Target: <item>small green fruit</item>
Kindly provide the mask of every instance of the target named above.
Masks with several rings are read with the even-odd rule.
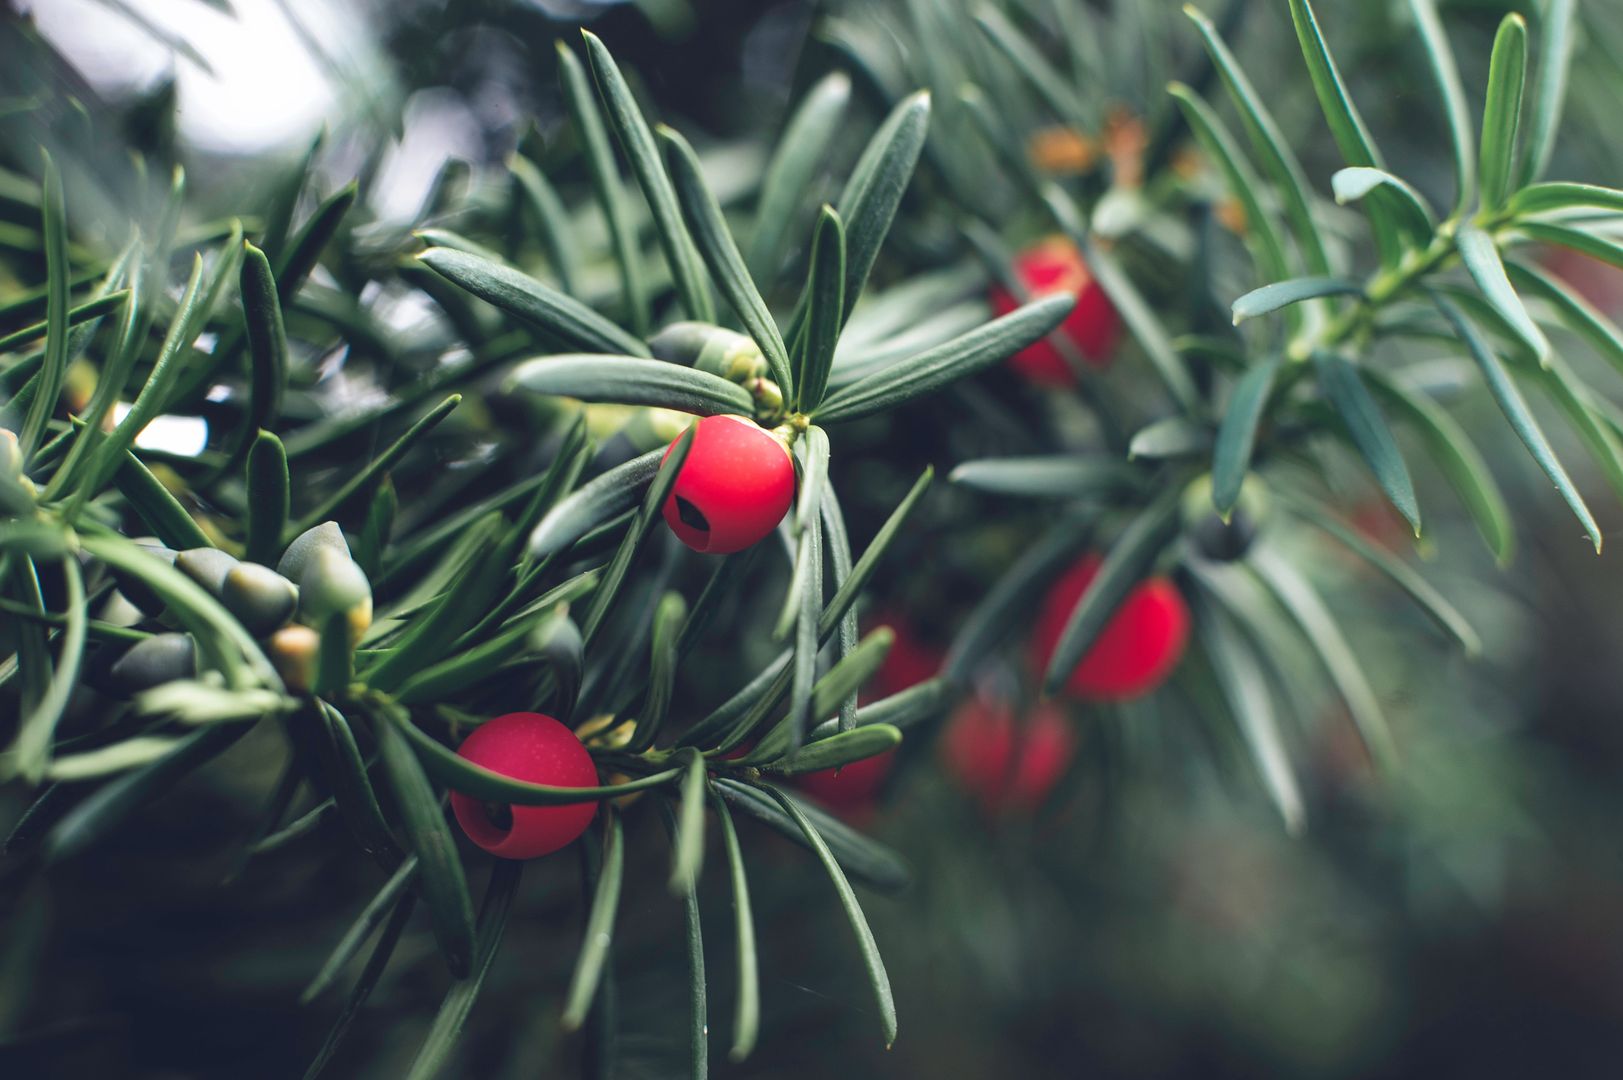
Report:
[[[220,599],[229,612],[255,637],[264,637],[285,625],[292,616],[297,605],[298,591],[292,583],[268,567],[255,563],[239,563],[226,574],[221,588]]]
[[[125,694],[133,694],[180,679],[194,678],[197,673],[195,647],[192,637],[183,633],[165,633],[148,638],[136,644],[112,665],[109,673],[112,686]]]
[[[239,565],[239,560],[220,549],[204,547],[185,550],[177,554],[174,559],[174,566],[217,598],[221,596],[226,576]]]
[[[640,454],[667,445],[682,434],[692,422],[692,416],[669,408],[639,408],[632,417],[620,430],[619,434],[624,436],[635,453]]]
[[[1226,562],[1242,558],[1249,550],[1257,535],[1257,525],[1250,513],[1243,507],[1237,506],[1226,525],[1215,512],[1209,512],[1191,528],[1191,537],[1196,547],[1204,557],[1215,561]]]
[[[678,322],[664,328],[649,341],[650,350],[657,359],[686,365],[743,385],[768,373],[769,368],[763,355],[752,338],[734,331],[699,322]]]
[[[296,583],[301,581],[313,553],[321,549],[335,550],[346,559],[350,558],[350,551],[342,531],[336,522],[327,521],[302,533],[290,543],[276,567],[276,572],[288,580]]]
[[[1226,523],[1217,513],[1212,501],[1211,476],[1205,475],[1192,482],[1184,493],[1181,507],[1185,531],[1196,550],[1207,559],[1224,562],[1240,559],[1249,551],[1265,520],[1268,503],[1266,490],[1261,481],[1254,476],[1248,476],[1242,484],[1240,493]]]
[[[322,627],[332,615],[343,613],[349,622],[353,646],[371,623],[372,600],[369,582],[363,570],[346,553],[323,545],[311,552],[300,581],[298,613],[300,621],[310,626]]]

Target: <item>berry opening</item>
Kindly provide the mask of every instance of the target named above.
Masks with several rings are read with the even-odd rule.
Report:
[[[710,526],[708,520],[698,507],[688,500],[679,496],[674,496],[679,519],[689,527],[706,533],[710,532]]]
[[[481,809],[487,821],[494,827],[504,833],[511,832],[513,825],[513,814],[511,805],[503,803],[485,802],[481,804]]]

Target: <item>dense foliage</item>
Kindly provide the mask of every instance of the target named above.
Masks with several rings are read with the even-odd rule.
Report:
[[[4,30],[22,64],[4,123],[0,248],[0,704],[8,718],[0,775],[15,803],[4,878],[11,890],[0,1015],[27,1063],[72,1059],[32,994],[71,1010],[74,991],[43,970],[42,925],[72,936],[153,835],[177,881],[142,898],[158,918],[177,918],[210,891],[286,874],[317,895],[319,947],[284,998],[332,1027],[303,1052],[310,1073],[471,1074],[471,1061],[554,1061],[561,1033],[582,1031],[586,1069],[603,1076],[637,1057],[637,1018],[680,1016],[684,1067],[705,1076],[714,1042],[743,1063],[776,1021],[771,973],[824,963],[777,940],[824,895],[839,914],[869,987],[863,1007],[887,1048],[898,1038],[897,1000],[860,888],[899,899],[880,923],[916,967],[947,935],[904,855],[933,868],[944,845],[966,881],[1025,878],[928,801],[884,843],[864,831],[888,790],[944,776],[974,807],[967,819],[1080,840],[1116,822],[1118,761],[1145,730],[1194,732],[1164,754],[1193,777],[1237,777],[1218,801],[1239,814],[1262,791],[1290,836],[1351,788],[1400,806],[1426,740],[1389,718],[1391,652],[1453,672],[1452,656],[1502,658],[1490,605],[1551,488],[1598,554],[1606,533],[1579,485],[1597,476],[1623,498],[1623,415],[1600,379],[1623,364],[1623,330],[1550,264],[1560,249],[1623,267],[1623,191],[1549,178],[1583,19],[1573,0],[1506,13],[1467,81],[1433,0],[1406,0],[1415,87],[1436,130],[1384,155],[1356,103],[1363,85],[1332,47],[1340,11],[1300,0],[1170,16],[1152,4],[960,4],[842,5],[820,17],[810,79],[777,130],[691,142],[598,35],[515,16],[505,29],[558,76],[536,126],[512,126],[494,161],[447,161],[410,221],[386,215],[375,190],[396,108],[379,95],[266,182],[201,185],[173,131],[173,83],[123,112],[84,106],[65,60],[21,20]],[[344,1037],[402,966],[444,998],[430,1022],[357,1051]],[[1303,63],[1266,77],[1318,103],[1310,143],[1236,54],[1247,33],[1292,42]],[[622,994],[616,974],[665,949],[661,990]],[[411,7],[389,24],[396,46],[421,47],[434,18]],[[241,967],[246,981],[288,987],[274,949]],[[246,806],[252,831],[176,823]],[[1547,490],[1500,480],[1522,449]],[[237,915],[268,937],[275,914],[244,901]],[[1445,589],[1410,556],[1417,544],[1453,577]],[[478,1043],[457,1042],[476,1007],[492,1015]],[[1425,687],[1450,708],[1462,692],[1451,677]],[[164,427],[207,434],[185,450],[163,440]],[[1369,623],[1390,627],[1371,663]],[[801,848],[781,860],[769,832]]]

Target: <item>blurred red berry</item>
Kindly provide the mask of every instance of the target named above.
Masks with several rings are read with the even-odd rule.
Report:
[[[1392,551],[1401,551],[1412,548],[1414,541],[1414,531],[1385,498],[1376,495],[1358,500],[1348,513],[1348,522],[1359,535],[1379,546]],[[1349,560],[1360,565],[1364,562],[1361,558],[1354,557]]]
[[[721,414],[700,419],[686,461],[662,509],[667,524],[683,543],[701,553],[727,554],[747,548],[771,533],[787,512],[795,494],[795,472],[788,452],[782,443],[750,419]]]
[[[802,775],[798,781],[799,787],[830,809],[841,812],[860,811],[872,803],[894,764],[895,750],[888,750],[878,755],[845,765],[837,769],[823,770]]]
[[[1603,312],[1614,316],[1623,311],[1623,269],[1572,249],[1560,247],[1549,247],[1539,255],[1539,262],[1548,270],[1567,284],[1581,296]]]
[[[963,703],[950,719],[941,744],[941,754],[948,773],[966,793],[976,798],[990,815],[1016,810],[1029,813],[1039,807],[1070,764],[1075,748],[1075,734],[1062,709],[1050,703],[1038,704],[1021,723],[1006,705],[975,697]]]
[[[884,660],[869,684],[872,697],[886,697],[903,691],[935,677],[939,672],[944,661],[944,651],[918,637],[908,620],[896,612],[880,612],[865,620],[868,627],[887,626],[892,631],[893,640]]]
[[[1170,580],[1159,576],[1136,585],[1066,681],[1065,691],[1082,700],[1115,701],[1130,699],[1151,692],[1170,675],[1184,655],[1191,618],[1182,597]],[[1037,619],[1032,644],[1032,658],[1038,670],[1045,670],[1057,647],[1063,629],[1098,572],[1102,558],[1091,552],[1059,579],[1050,590]]]
[[[536,713],[519,712],[499,716],[477,727],[462,743],[457,753],[472,763],[513,779],[559,787],[598,787],[597,768],[585,747],[570,729],[552,717]],[[554,852],[570,843],[585,831],[597,811],[596,801],[550,806],[521,806],[486,802],[454,790],[449,798],[455,818],[469,839],[489,853],[508,859],[528,859]]]
[[[1068,293],[1076,297],[1076,305],[1055,332],[1071,342],[1089,365],[1101,371],[1110,366],[1121,334],[1121,319],[1071,241],[1056,236],[1030,247],[1016,257],[1013,266],[1027,292],[1033,299],[1058,293]],[[1074,386],[1076,374],[1052,341],[1044,338],[1017,353],[1008,360],[1017,371],[1036,384],[1057,387]],[[994,313],[1001,316],[1018,309],[1021,302],[1001,286],[993,286],[989,298]]]

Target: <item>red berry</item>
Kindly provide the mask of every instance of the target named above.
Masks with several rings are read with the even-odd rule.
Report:
[[[568,727],[546,714],[519,712],[496,717],[479,726],[460,744],[458,755],[477,765],[513,779],[559,787],[598,787],[597,768],[585,747]],[[524,806],[488,803],[454,790],[449,798],[457,821],[470,840],[491,854],[510,859],[528,859],[555,852],[584,833],[598,809],[595,801],[547,806]]]
[[[1065,690],[1083,700],[1120,701],[1146,694],[1162,683],[1178,665],[1186,647],[1190,624],[1189,611],[1173,583],[1161,576],[1137,584],[1066,681]],[[1102,560],[1098,554],[1089,554],[1057,581],[1048,594],[1038,618],[1032,643],[1033,659],[1039,670],[1047,669],[1065,625],[1099,570]]]
[[[784,445],[748,418],[719,415],[700,419],[683,467],[662,509],[666,522],[682,542],[700,553],[727,554],[747,548],[771,533],[790,508],[795,492],[794,466]]]
[[[1349,523],[1358,534],[1377,545],[1391,551],[1402,551],[1414,544],[1414,534],[1412,529],[1386,499],[1376,494],[1364,498],[1355,503],[1348,514]],[[1350,562],[1366,565],[1361,558],[1354,557]]]
[[[1113,305],[1093,277],[1075,246],[1065,239],[1053,237],[1018,254],[1013,266],[1027,292],[1034,298],[1060,293],[1075,295],[1077,303],[1056,332],[1066,337],[1090,366],[1102,371],[1110,366],[1121,332],[1121,321]],[[1065,387],[1075,385],[1075,371],[1052,342],[1044,338],[1013,355],[1008,362],[1030,381],[1044,386]],[[990,303],[996,315],[1005,315],[1019,307],[1021,303],[1004,288],[994,286],[990,291]]]
[[[1036,706],[1023,723],[1017,723],[1009,707],[976,697],[964,703],[951,717],[940,748],[949,774],[992,815],[1011,809],[1029,812],[1038,808],[1068,767],[1075,748],[1075,735],[1062,710],[1050,703]]]

